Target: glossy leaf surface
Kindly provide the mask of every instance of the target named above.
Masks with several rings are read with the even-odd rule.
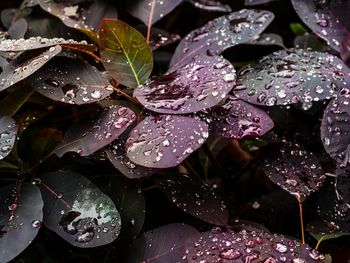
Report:
[[[227,4],[223,3],[223,1],[219,0],[189,0],[187,1],[191,3],[196,7],[207,11],[224,12],[232,12],[232,11],[231,7]]]
[[[144,166],[154,168],[165,168],[175,166],[179,164],[193,152],[199,148],[204,143],[208,137],[208,126],[203,122],[189,117],[172,115],[160,115],[158,116],[151,116],[147,117],[136,126],[130,133],[126,145],[127,156],[135,163]]]
[[[11,117],[5,116],[0,116],[0,160],[1,160],[6,157],[10,153],[15,142],[18,129],[18,127],[15,122]]]
[[[80,174],[66,171],[46,173],[41,177],[39,186],[44,200],[44,223],[46,227],[55,232],[72,245],[84,248],[101,246],[112,242],[118,237],[121,226],[121,219],[119,213],[111,199],[102,192],[91,182]]]
[[[26,183],[22,184],[16,185],[10,185],[0,188],[0,200],[1,204],[0,211],[0,262],[3,263],[9,262],[22,252],[35,238],[41,226],[41,222],[43,217],[43,202],[40,191],[36,186]]]
[[[235,69],[228,61],[221,57],[217,56],[208,56],[203,54],[195,58],[193,62],[185,66],[174,71],[170,71],[165,74],[151,79],[134,91],[134,96],[148,109],[159,113],[180,114],[195,112],[212,107],[219,103],[231,90],[235,86],[236,74]]]
[[[152,52],[150,48],[142,34],[132,27],[119,20],[105,19],[101,24],[99,35],[99,44],[101,57],[105,67],[116,81],[130,88],[135,88],[146,81],[150,75],[153,67],[153,59]]]

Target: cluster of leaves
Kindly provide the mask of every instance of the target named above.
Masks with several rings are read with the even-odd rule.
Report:
[[[329,262],[327,258],[305,243],[303,225],[301,241],[271,232],[262,226],[235,220],[239,214],[230,204],[240,195],[229,186],[247,178],[229,170],[218,158],[225,147],[233,148],[246,163],[238,173],[253,172],[255,163],[271,181],[297,199],[300,208],[312,193],[319,191],[316,221],[308,223],[308,232],[319,241],[349,234],[350,230],[350,128],[348,124],[350,117],[350,36],[348,13],[349,1],[291,0],[293,7],[304,23],[325,42],[311,34],[300,35],[291,49],[284,46],[282,37],[274,33],[263,33],[275,18],[274,12],[258,9],[234,9],[232,5],[216,0],[144,0],[119,2],[94,0],[24,0],[19,6],[3,9],[1,13],[0,73],[0,166],[2,186],[0,190],[0,262],[9,262],[18,256],[35,238],[43,225],[75,247],[92,248],[109,244],[108,257],[113,247],[118,262],[180,262],[203,263],[226,262]],[[157,188],[181,210],[206,225],[173,223],[145,232],[145,190]],[[214,12],[215,18],[187,31],[185,37],[152,26],[182,6],[190,4],[206,12]],[[275,51],[256,58],[254,63],[238,64],[222,55],[242,45],[276,47]],[[297,115],[310,116],[311,122],[300,123],[294,130],[283,123],[286,114],[288,120],[291,110]],[[246,7],[264,4],[268,7],[275,1],[247,0]],[[303,133],[302,124],[313,130]],[[156,208],[155,217],[164,216]],[[259,202],[253,202],[253,208],[259,209]],[[100,178],[108,180],[99,185]]]

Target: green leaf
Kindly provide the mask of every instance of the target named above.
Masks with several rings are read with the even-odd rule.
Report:
[[[302,24],[298,23],[292,23],[291,22],[290,27],[293,33],[297,36],[301,36],[308,32]]]
[[[99,44],[102,61],[105,67],[116,81],[130,88],[135,88],[145,82],[150,76],[153,66],[153,59],[152,52],[150,48],[142,34],[132,27],[121,21],[113,19],[104,19],[101,24],[99,35]]]
[[[34,89],[28,86],[23,86],[25,87],[19,87],[13,91],[0,101],[0,111],[5,115],[9,116],[13,116],[28,99],[34,92]]]

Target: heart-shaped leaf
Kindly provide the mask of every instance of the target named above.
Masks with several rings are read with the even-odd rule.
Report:
[[[0,201],[2,205],[0,209],[0,262],[5,263],[10,261],[22,252],[35,238],[41,226],[41,222],[43,217],[43,201],[39,190],[36,186],[26,183],[15,185],[10,185],[0,188]]]
[[[46,49],[40,49],[33,51],[24,52],[15,59],[8,64],[3,70],[0,75],[0,91],[4,90],[13,85],[24,79],[25,79],[31,75],[39,69],[55,56],[60,53],[62,49],[61,46],[57,45]]]
[[[150,75],[153,67],[153,59],[152,52],[150,48],[142,34],[132,27],[122,21],[109,19],[106,19],[102,21],[99,33],[99,44],[101,57],[105,67],[116,81],[130,88],[135,88],[146,81]]]
[[[348,124],[350,117],[350,97],[347,95],[343,96],[339,96],[331,101],[328,105],[324,112],[321,125],[321,139],[323,143],[324,147],[327,152],[331,157],[339,162],[343,167],[347,166],[350,162],[350,128]]]
[[[96,102],[104,99],[108,96],[113,93],[113,87],[105,76],[94,67],[80,60],[66,57],[55,57],[44,67],[31,76],[30,81],[31,86],[42,95],[54,100],[66,103],[75,104],[83,104]]]
[[[80,1],[73,5],[70,0],[62,0],[58,1],[54,0],[39,0],[39,3],[42,9],[55,16],[59,18],[66,26],[80,30],[86,34],[92,39],[96,41],[96,33],[99,28],[101,21],[105,18],[117,19],[117,12],[116,5],[104,0]]]
[[[54,38],[53,39],[38,37],[34,37],[27,39],[10,39],[0,42],[0,51],[5,52],[16,52],[25,51],[50,47],[58,45],[65,46],[69,47],[70,46],[80,49],[87,50],[95,50],[95,47],[93,45],[89,45],[86,41],[76,41],[72,39]]]
[[[146,232],[133,243],[128,254],[128,256],[125,262],[130,263],[140,262],[151,263],[175,262],[180,263],[188,262],[184,256],[185,254],[185,246],[187,238],[198,233],[196,229],[188,225],[175,223],[163,226],[159,228]]]
[[[18,132],[18,127],[15,122],[11,117],[5,116],[0,116],[0,160],[1,160],[7,156],[11,151],[14,144],[16,140],[17,130]]]
[[[341,52],[341,47],[342,43],[349,35],[349,28],[350,17],[348,11],[350,7],[350,1],[325,1],[303,0],[292,0],[292,3],[296,12],[306,25],[316,34],[328,42],[326,43],[336,50]]]
[[[108,145],[122,134],[136,118],[136,116],[133,111],[125,107],[117,106],[110,106],[109,108],[105,109],[103,113],[99,116],[97,120],[95,119],[89,122],[85,121],[78,122],[68,129],[64,136],[64,140],[58,145],[54,151],[54,153],[61,157],[68,152],[75,152],[82,156],[87,156]]]
[[[224,1],[218,0],[186,0],[195,6],[196,7],[207,11],[222,12],[232,12],[232,11],[231,7],[227,4],[221,3]]]
[[[278,262],[282,258],[282,262],[301,263],[310,263],[323,262],[318,252],[307,245],[285,237],[282,235],[273,234],[257,231],[251,231],[244,229],[239,232],[234,232],[231,230],[222,230],[215,227],[212,231],[204,232],[191,236],[186,242],[186,247],[187,251],[186,256],[189,263],[208,262],[212,263],[223,262],[255,262],[273,263]]]
[[[102,192],[91,182],[82,175],[66,171],[46,173],[39,180],[39,185],[44,201],[44,219],[43,223],[51,230],[55,232],[68,242],[74,246],[85,248],[105,245],[112,242],[118,237],[121,226],[121,219],[119,213],[111,199]]]
[[[111,143],[109,147],[105,150],[107,157],[116,169],[117,169],[129,179],[133,179],[145,177],[152,175],[155,171],[155,169],[152,169],[138,165],[132,162],[126,155],[126,151],[124,147],[124,143],[125,143],[123,139],[118,139]]]
[[[234,90],[235,96],[253,104],[270,106],[294,104],[301,102],[310,102],[328,99],[336,95],[338,91],[348,86],[350,82],[348,78],[350,71],[343,63],[340,59],[332,55],[325,53],[310,51],[305,51],[301,49],[290,49],[275,52],[268,56],[262,58],[254,65],[245,67],[238,73],[237,84]]]
[[[127,1],[127,9],[130,14],[139,19],[146,25],[151,26],[172,11],[175,7],[179,5],[183,0],[140,0],[138,1]]]
[[[241,100],[237,99],[233,97],[229,97],[225,104],[212,109],[208,114],[204,115],[204,119],[209,123],[210,132],[216,135],[223,136],[223,137],[240,139],[249,136],[259,136],[263,135],[272,129],[274,126],[273,122],[266,112]]]
[[[212,20],[202,27],[191,32],[180,42],[170,63],[170,67],[174,69],[187,64],[197,55],[203,53],[208,53],[211,55],[218,55],[228,48],[240,44],[252,41],[257,38],[258,35],[263,32],[268,25],[272,22],[274,16],[271,12],[258,10],[250,10],[244,9]]]
[[[217,190],[212,187],[197,180],[186,174],[179,174],[170,174],[156,178],[156,181],[159,186],[168,199],[185,212],[204,221],[208,222],[215,225],[227,225],[229,215],[226,206]]]
[[[234,68],[228,61],[221,57],[217,56],[209,56],[202,54],[195,58],[192,63],[185,66],[174,71],[170,71],[165,74],[151,79],[134,91],[134,96],[148,109],[159,113],[182,114],[196,112],[214,106],[224,99],[235,85],[236,73]]]
[[[265,173],[269,178],[271,180],[283,189],[292,195],[298,198],[298,200],[303,201],[311,194],[317,191],[323,184],[325,180],[325,176],[321,167],[320,163],[313,153],[306,150],[297,144],[287,143],[289,144],[284,144],[276,151],[270,151],[263,156],[264,165],[263,169]]]
[[[173,167],[179,164],[204,143],[208,137],[208,128],[207,124],[203,122],[190,117],[171,115],[160,115],[158,116],[148,116],[133,129],[130,133],[126,145],[127,156],[135,163],[144,166],[154,168],[164,168]]]

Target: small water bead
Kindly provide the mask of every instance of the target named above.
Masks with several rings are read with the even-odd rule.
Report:
[[[35,228],[40,228],[42,224],[42,222],[38,220],[36,220],[32,222],[32,227]]]

